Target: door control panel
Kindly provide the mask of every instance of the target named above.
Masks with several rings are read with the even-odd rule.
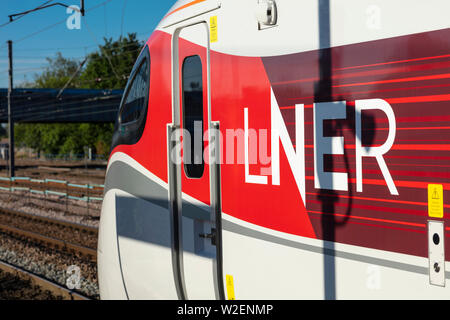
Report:
[[[445,256],[444,241],[445,243],[444,234],[444,223],[441,221],[428,220],[428,239],[429,261],[429,272],[430,284],[445,287]]]

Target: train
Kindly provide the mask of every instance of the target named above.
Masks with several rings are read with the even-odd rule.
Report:
[[[159,300],[396,299],[449,299],[450,255],[450,19],[450,2],[446,0],[301,0],[179,0],[166,14],[145,44],[133,68],[119,108],[106,175],[98,242],[98,279],[101,299]]]

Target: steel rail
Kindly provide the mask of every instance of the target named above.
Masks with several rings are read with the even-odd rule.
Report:
[[[98,235],[98,228],[72,222],[70,222],[59,219],[47,217],[42,216],[17,210],[5,208],[0,208],[0,213],[8,214],[9,215],[13,215],[25,218],[32,220],[36,220],[45,223],[53,225],[59,225],[61,226],[79,230],[83,232],[89,233],[94,235]]]
[[[27,238],[39,243],[44,243],[62,251],[70,252],[75,253],[79,253],[84,256],[88,257],[91,261],[96,262],[97,258],[97,251],[93,249],[71,243],[67,241],[53,238],[45,236],[40,234],[14,227],[2,224],[0,224],[0,231],[9,234],[13,234]]]
[[[67,300],[92,300],[85,296],[74,291],[64,287],[57,283],[42,277],[38,275],[19,267],[3,261],[0,261],[0,269],[7,273],[15,275],[23,279],[30,280],[32,284],[36,285],[40,287],[45,290],[49,290],[51,292],[56,296],[60,296]]]

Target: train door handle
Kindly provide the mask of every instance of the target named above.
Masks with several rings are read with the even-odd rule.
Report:
[[[212,245],[216,245],[216,230],[217,229],[213,228],[211,229],[211,233],[207,233],[199,234],[199,237],[202,238],[207,239],[211,239],[211,241]]]
[[[436,273],[439,273],[440,269],[439,263],[435,262],[437,263],[434,263],[434,266],[433,266]]]

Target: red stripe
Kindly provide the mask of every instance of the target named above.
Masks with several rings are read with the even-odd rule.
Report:
[[[404,145],[398,144],[393,146],[392,146],[391,150],[413,150],[434,151],[449,151],[450,149],[450,145],[445,144],[439,145],[436,144],[422,145],[417,144],[413,145]]]
[[[420,103],[423,102],[435,102],[450,101],[450,94],[443,94],[445,95],[441,95],[419,96],[406,97],[396,98],[388,98],[384,100],[388,102],[388,103],[393,104]],[[280,109],[293,109],[296,107],[294,106],[289,106],[285,107],[280,107]],[[352,106],[356,105],[354,101],[347,101],[347,105]],[[313,104],[307,104],[309,105],[305,105],[305,108],[313,108]],[[448,73],[449,77],[450,79],[450,73],[449,75]],[[293,98],[296,99],[298,98]]]
[[[450,61],[445,61],[441,62],[437,62],[426,64],[422,64],[410,66],[400,66],[396,67],[379,69],[367,71],[363,71],[352,73],[346,73],[332,76],[332,79],[342,79],[355,77],[372,77],[380,75],[388,74],[390,75],[404,73],[411,73],[419,71],[428,71],[436,69],[444,70],[450,67]]]
[[[441,127],[419,127],[401,128],[397,128],[397,130],[446,130],[450,129],[450,126],[445,126]],[[388,128],[379,128],[381,129],[376,129],[379,130],[388,130]]]
[[[430,177],[435,178],[450,178],[450,174],[446,172],[414,171],[394,170],[390,170],[390,173],[397,176],[409,176],[426,178]],[[378,167],[378,164],[372,164],[378,169],[365,169],[361,171],[364,175],[368,174],[371,175],[380,175],[381,173]],[[345,173],[353,173],[353,174],[357,171],[353,169],[347,169],[342,167],[340,168],[334,168],[332,172]],[[305,170],[309,172],[314,170],[314,168],[308,167]],[[337,164],[344,165],[344,162],[336,163]],[[389,165],[392,166],[394,165]]]
[[[450,142],[450,139],[402,139],[396,138],[396,141],[407,142],[442,142]],[[382,139],[375,139],[375,141],[382,141]]]
[[[434,151],[450,151],[450,144],[396,144],[392,146],[391,150],[412,150],[417,151],[415,150]],[[346,144],[344,149],[354,149],[357,147],[353,144]],[[309,144],[304,146],[306,147],[304,148],[310,149],[314,149],[314,145]]]
[[[339,195],[335,196],[329,195],[331,197],[346,198],[350,198],[358,200],[374,201],[381,202],[386,203],[384,202],[391,203],[399,204],[414,205],[423,206],[427,207],[429,203],[421,202],[404,201],[398,200],[383,199],[375,198],[363,197],[353,196]],[[308,192],[305,194],[315,196],[319,196],[319,195],[319,193],[308,193]],[[444,205],[444,207],[450,208],[450,205]],[[322,195],[320,195],[320,196],[324,196]]]
[[[381,225],[366,223],[359,222],[353,221],[348,221],[349,224],[361,225],[364,226],[381,228],[388,229],[404,231],[410,232],[414,232],[422,234],[426,234],[426,231],[418,230],[413,229],[396,227],[385,225]],[[311,218],[318,219],[320,219],[320,217],[316,217],[312,216]]]
[[[450,129],[450,126],[444,126],[440,127],[418,127],[402,128],[397,127],[396,129],[397,131],[401,130],[405,131],[403,130],[446,130]],[[385,131],[385,130],[389,130],[389,128],[376,128],[376,130]],[[339,130],[345,131],[349,131],[354,129],[346,128],[342,128]],[[365,130],[369,130],[373,131],[373,129],[362,129],[363,131]]]
[[[442,156],[417,156],[413,155],[401,156],[385,155],[383,156],[387,158],[398,159],[411,159],[430,160],[450,160],[450,157]],[[351,156],[353,155],[349,155],[347,156]]]
[[[436,85],[418,86],[408,87],[396,88],[377,90],[353,91],[349,92],[341,92],[332,94],[332,96],[336,96],[340,97],[345,96],[354,96],[358,94],[378,93],[385,92],[406,91],[411,91],[415,90],[433,88],[446,87],[450,86],[450,84],[440,84]],[[304,100],[316,98],[313,96],[306,96],[304,97],[299,97],[287,98],[287,100]]]
[[[428,189],[428,182],[408,181],[399,180],[395,180],[394,182],[397,188],[398,187],[404,187],[422,189]],[[363,184],[378,185],[386,186],[386,182],[385,180],[375,179],[363,179]],[[450,184],[448,183],[439,183],[443,185],[444,190],[450,190]],[[356,179],[354,178],[349,179],[349,180],[352,184],[356,184]],[[314,180],[314,176],[306,176],[306,180]]]
[[[379,222],[395,224],[410,226],[423,228],[427,228],[425,224],[421,224],[408,222],[403,222],[384,219],[373,218],[363,217],[352,215],[348,217],[351,219],[365,220]],[[333,213],[323,213],[323,212],[307,210],[308,213],[313,213],[323,215],[331,215],[339,217],[347,217],[349,216],[341,214]]]
[[[398,214],[405,214],[424,217],[422,216],[428,216],[428,215],[425,211],[409,209],[395,208],[387,207],[383,207],[370,205],[356,204],[352,204],[351,208],[358,209],[363,209],[375,211],[380,212],[384,212]],[[349,203],[336,203],[335,206],[345,207],[349,207]],[[322,202],[317,200],[308,200],[307,203],[311,203],[322,204]],[[391,221],[396,221],[401,222],[400,220],[393,220]],[[394,208],[397,211],[393,211]]]
[[[445,79],[450,78],[450,74],[438,74],[440,75],[436,75],[417,77],[413,77],[396,79],[386,80],[368,82],[360,83],[353,83],[340,85],[336,85],[332,86],[333,88],[346,87],[357,86],[361,86],[377,84],[398,83],[404,82],[423,81],[428,80]]]
[[[450,121],[450,115],[447,116],[443,115],[441,116],[430,116],[410,117],[396,117],[396,122],[399,123],[403,123],[407,122],[408,123],[415,122],[419,122],[423,123],[428,122],[445,122]],[[375,119],[375,123],[387,123],[389,120],[385,117],[381,118],[379,118]],[[428,141],[430,140],[425,140]]]
[[[445,95],[440,95],[422,96],[414,97],[394,98],[386,99],[387,102],[393,104],[412,103],[427,102],[448,101],[450,100],[450,94],[443,94]]]
[[[346,70],[359,68],[370,67],[378,66],[395,64],[412,62],[429,60],[436,59],[446,58],[450,57],[450,55],[441,55],[439,56],[429,57],[413,59],[401,60],[388,62],[373,64],[364,65],[340,68],[332,69],[335,70]]]
[[[392,146],[391,150],[412,150],[417,151],[415,150],[432,151],[450,151],[450,145],[448,144],[397,144]],[[345,149],[355,149],[355,145],[349,145],[345,144]],[[305,145],[305,148],[313,149],[315,145]]]
[[[419,171],[415,171],[395,170],[390,170],[390,173],[394,175],[407,176],[420,177],[424,177],[445,178],[450,178],[450,173],[446,172],[435,172],[425,171],[427,172]],[[380,172],[379,170],[375,170],[367,169],[362,171],[364,172],[362,173],[373,174],[379,174]],[[350,170],[350,172],[355,172],[352,170]]]
[[[408,66],[388,68],[375,70],[355,72],[355,73],[334,74],[331,78],[333,80],[367,77],[373,77],[387,74],[392,75],[392,74],[409,73],[420,71],[427,71],[435,69],[443,70],[450,67],[450,61],[445,61],[443,62],[434,63],[428,64],[424,64],[412,66]],[[287,85],[308,82],[315,82],[321,79],[317,77],[311,77],[313,78],[298,79],[275,82],[272,83],[273,86]],[[432,76],[425,76],[428,77],[434,77],[440,75],[434,75]],[[391,80],[386,80],[389,81],[398,82]]]
[[[428,167],[445,168],[449,168],[450,166],[450,165],[445,165],[429,164],[431,165],[423,164],[414,164],[415,167]],[[390,163],[389,166],[411,166],[411,163]],[[342,161],[343,162],[336,161],[336,163],[340,163],[344,164],[346,162]],[[378,166],[377,163],[376,165]]]

